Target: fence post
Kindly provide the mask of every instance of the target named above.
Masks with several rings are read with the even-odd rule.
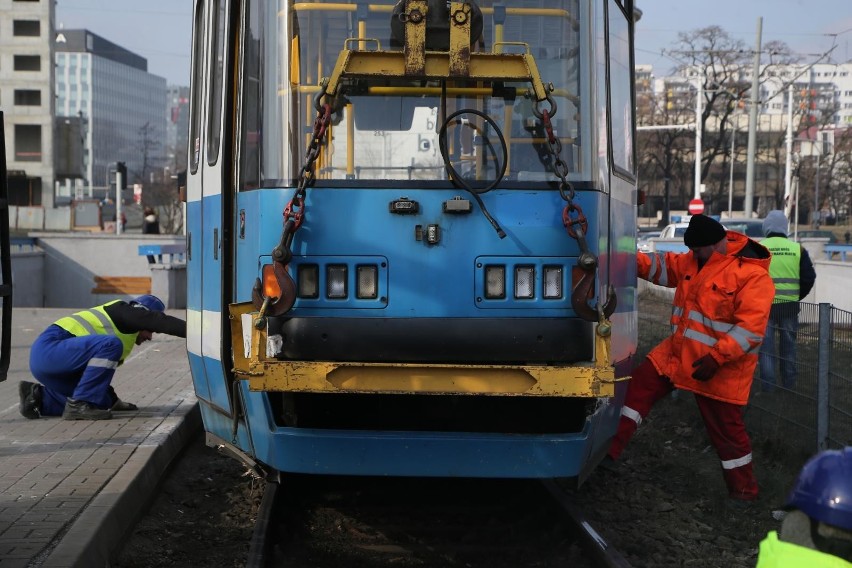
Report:
[[[828,449],[829,431],[829,381],[831,334],[831,327],[832,305],[828,303],[819,303],[817,383],[816,403],[817,409],[817,450],[822,451]]]

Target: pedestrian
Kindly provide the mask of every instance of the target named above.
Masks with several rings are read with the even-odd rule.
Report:
[[[87,419],[98,420],[111,418],[112,411],[137,410],[136,406],[120,400],[111,386],[115,370],[129,356],[133,347],[151,339],[154,332],[186,338],[186,322],[164,313],[165,305],[154,295],[142,295],[131,301],[116,300],[59,319],[42,332],[32,345],[30,356],[30,371],[39,384],[23,381],[19,384],[20,412],[24,417],[33,419],[45,416],[61,416],[69,420]]]
[[[805,464],[787,500],[785,507],[788,511],[783,520],[780,531],[771,531],[760,544],[757,568],[852,568],[852,447],[847,447],[842,450],[830,450],[819,453]]]
[[[653,348],[646,358],[632,373],[616,434],[605,460],[610,467],[620,456],[643,419],[648,415],[655,403],[677,388],[693,392],[711,442],[720,460],[724,479],[733,504],[738,505],[757,499],[758,487],[752,466],[752,449],[743,419],[743,411],[748,398],[757,358],[757,350],[764,334],[774,290],[768,271],[770,255],[767,249],[741,233],[726,230],[720,223],[705,215],[692,215],[683,240],[690,253],[637,253],[638,276],[659,285],[676,288],[671,317],[672,335]]]
[[[146,206],[143,211],[143,219],[142,234],[160,234],[160,226],[157,214],[153,208],[149,206]],[[155,260],[153,255],[147,255],[148,264],[154,264]],[[162,255],[158,255],[159,262],[162,262]]]
[[[759,361],[761,391],[772,392],[776,385],[775,361],[779,358],[782,383],[785,389],[792,389],[796,382],[796,339],[800,307],[799,303],[812,290],[816,277],[814,266],[806,249],[787,237],[788,222],[783,210],[773,210],[768,213],[763,223],[763,232],[766,238],[760,242],[772,255],[769,271],[775,286],[775,293],[764,338],[760,348]],[[776,353],[776,335],[779,341]]]
[[[852,238],[852,233],[849,232],[851,231],[846,231],[844,235],[845,240],[845,244],[850,244],[850,238]]]

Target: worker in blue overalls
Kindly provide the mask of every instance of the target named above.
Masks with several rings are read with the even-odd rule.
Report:
[[[31,420],[43,416],[61,416],[69,420],[98,420],[112,418],[112,410],[136,410],[137,406],[120,400],[111,386],[115,370],[129,356],[133,347],[151,339],[154,332],[186,338],[186,321],[164,314],[165,306],[160,299],[152,295],[142,295],[129,302],[117,300],[63,317],[49,326],[33,343],[30,355],[30,371],[41,384],[23,381],[19,385],[20,413]]]

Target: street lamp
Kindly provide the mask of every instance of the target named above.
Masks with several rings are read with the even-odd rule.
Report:
[[[829,155],[831,152],[831,141],[821,138],[819,132],[817,132],[818,138],[813,139],[809,137],[796,139],[800,142],[800,156],[816,156],[816,162],[815,180],[814,191],[814,210],[812,220],[813,225],[815,229],[819,228],[821,220],[820,189],[820,177],[821,159],[822,155]],[[807,146],[803,145],[807,142]]]

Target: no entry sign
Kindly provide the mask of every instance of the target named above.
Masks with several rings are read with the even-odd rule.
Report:
[[[704,204],[702,200],[697,198],[693,199],[689,202],[688,208],[688,212],[693,215],[700,214],[704,212]]]

